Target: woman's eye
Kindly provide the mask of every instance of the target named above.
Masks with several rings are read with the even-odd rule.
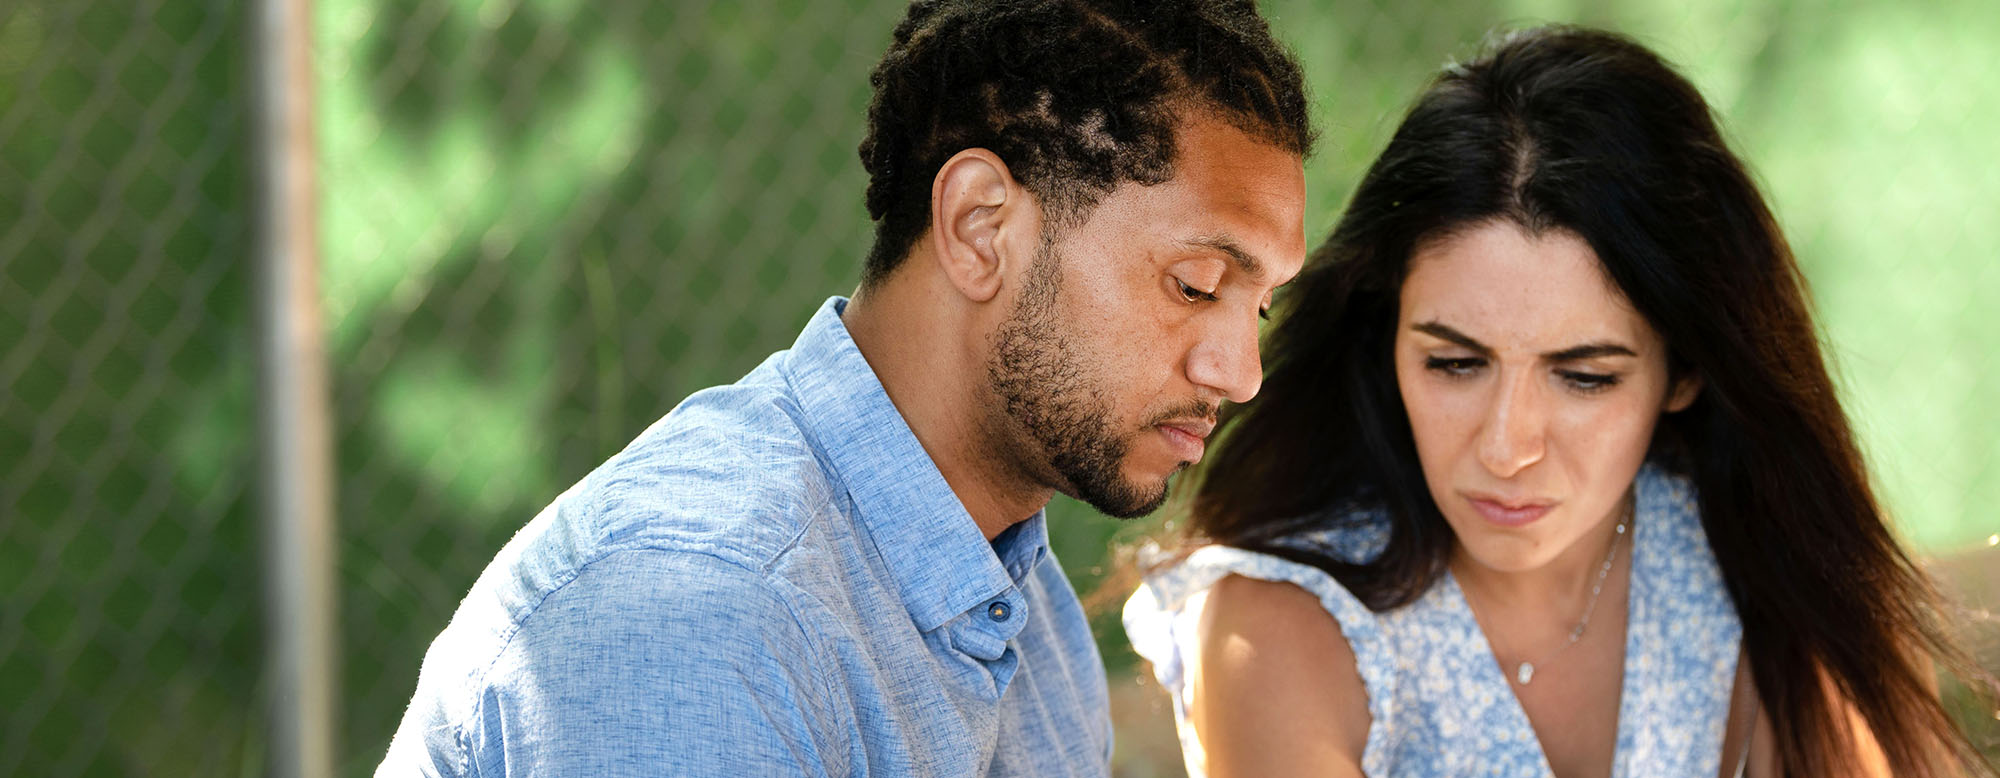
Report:
[[[1176,278],[1174,281],[1181,296],[1188,302],[1205,301],[1213,301],[1217,299],[1214,293],[1200,291]]]
[[[1619,381],[1618,377],[1614,375],[1574,371],[1557,371],[1562,380],[1576,390],[1587,393],[1602,391],[1616,385]]]
[[[1485,366],[1485,360],[1477,357],[1459,357],[1455,358],[1441,357],[1428,357],[1425,363],[1426,369],[1456,377],[1470,376]]]

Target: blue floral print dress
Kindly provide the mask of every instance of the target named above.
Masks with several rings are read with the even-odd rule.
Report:
[[[1290,583],[1311,592],[1336,620],[1353,650],[1372,719],[1361,763],[1369,776],[1553,776],[1538,741],[1457,584],[1449,572],[1414,603],[1376,614],[1321,569],[1223,545],[1201,548],[1171,567],[1152,570],[1124,608],[1124,624],[1132,644],[1171,695],[1190,776],[1203,776],[1201,748],[1187,722],[1188,693],[1182,672],[1199,645],[1200,595],[1226,574]],[[1649,464],[1637,476],[1626,646],[1613,775],[1624,778],[1711,776],[1717,775],[1742,631],[1701,525],[1690,484]],[[1387,518],[1378,513],[1356,515],[1339,527],[1296,535],[1291,541],[1356,563],[1378,555],[1387,539]]]

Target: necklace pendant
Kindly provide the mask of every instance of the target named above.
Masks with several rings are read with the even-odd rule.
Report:
[[[1532,663],[1528,662],[1522,662],[1517,669],[1516,679],[1522,685],[1527,685],[1531,682],[1535,669]]]

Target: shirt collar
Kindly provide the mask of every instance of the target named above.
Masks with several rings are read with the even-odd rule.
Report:
[[[783,371],[804,413],[804,424],[852,498],[857,513],[919,630],[928,632],[1012,587],[1047,554],[1047,532],[1042,511],[1001,535],[999,546],[988,542],[895,407],[840,320],[848,300],[832,296],[816,311],[787,355]]]

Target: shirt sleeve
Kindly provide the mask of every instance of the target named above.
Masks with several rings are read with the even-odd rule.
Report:
[[[790,608],[762,576],[739,565],[699,553],[642,550],[615,553],[586,566],[575,579],[548,596],[526,619],[489,671],[467,736],[471,773],[484,776],[517,775],[581,776],[724,775],[818,776],[845,773],[828,764],[828,756],[845,759],[844,727],[814,649]]]

